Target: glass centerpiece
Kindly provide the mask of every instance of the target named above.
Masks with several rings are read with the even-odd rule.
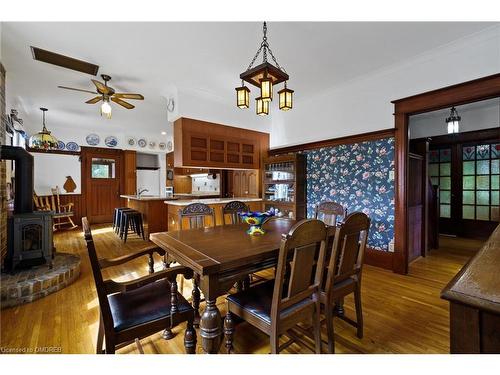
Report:
[[[240,212],[239,214],[245,223],[249,224],[250,228],[246,231],[250,235],[261,235],[266,233],[262,228],[262,226],[267,220],[275,215],[274,210],[270,210],[266,212],[251,212],[253,211],[245,212]]]

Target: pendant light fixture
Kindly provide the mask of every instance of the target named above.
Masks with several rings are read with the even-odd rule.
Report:
[[[278,62],[270,48],[267,39],[267,25],[264,21],[263,28],[263,39],[260,46],[252,60],[246,71],[240,74],[240,79],[243,81],[241,87],[236,87],[237,97],[237,106],[242,109],[249,108],[249,96],[250,90],[244,84],[245,81],[260,89],[260,95],[256,100],[256,113],[259,115],[265,115],[269,114],[269,105],[273,98],[273,87],[285,81],[285,88],[279,91],[280,101],[279,109],[284,110],[292,109],[293,91],[286,88],[286,81],[290,78],[285,70]],[[261,64],[254,67],[254,63],[262,52],[263,61]],[[269,53],[274,63],[274,65],[266,60]]]
[[[242,80],[242,86],[236,88],[237,96],[237,105],[240,109],[249,108],[249,95],[250,91],[244,84]]]
[[[285,85],[283,89],[279,91],[278,90],[279,100],[279,108],[282,110],[286,111],[292,109],[293,94],[293,90],[287,88],[286,82],[285,80]]]
[[[261,116],[268,115],[269,113],[269,107],[270,101],[266,100],[263,100],[263,99],[259,97],[260,98],[256,98],[256,114]]]
[[[43,127],[41,131],[34,135],[30,137],[29,142],[29,147],[33,149],[46,150],[54,150],[58,149],[58,141],[55,137],[51,135],[51,132],[47,130],[45,123],[45,113],[49,110],[46,108],[39,108],[42,112]]]
[[[450,112],[450,116],[446,118],[445,123],[446,121],[447,127],[447,132],[448,134],[452,134],[459,133],[459,123],[461,119],[461,118],[458,114],[457,110],[453,107],[452,107]]]

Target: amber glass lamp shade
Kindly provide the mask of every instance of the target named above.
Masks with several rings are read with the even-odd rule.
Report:
[[[264,101],[272,101],[273,91],[273,84],[272,80],[268,78],[263,78],[265,79],[261,79],[261,94],[260,98]]]
[[[33,149],[48,150],[58,150],[58,141],[55,137],[51,135],[51,132],[47,130],[45,123],[45,112],[48,110],[45,108],[40,108],[43,113],[43,127],[41,131],[34,135],[29,138],[29,147]]]
[[[269,101],[262,100],[262,98],[258,97],[260,98],[256,98],[256,114],[261,116],[268,115],[269,113]]]
[[[286,87],[278,92],[279,96],[279,106],[280,110],[286,111],[292,109],[293,103],[293,90],[289,89],[285,86]]]
[[[250,91],[246,86],[236,87],[237,101],[237,107],[241,109],[249,108],[249,95]]]

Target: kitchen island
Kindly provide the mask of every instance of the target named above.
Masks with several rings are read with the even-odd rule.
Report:
[[[262,208],[262,199],[258,198],[250,198],[237,197],[233,198],[223,198],[203,199],[169,200],[164,201],[166,207],[168,207],[168,230],[171,231],[180,229],[179,222],[179,210],[188,205],[194,203],[203,203],[214,209],[216,225],[223,225],[223,220],[222,211],[224,206],[231,201],[239,201],[243,202],[249,206],[250,210],[255,211],[260,211]],[[207,218],[205,222],[206,225],[212,225],[211,220]],[[185,226],[187,223],[187,218],[186,220]]]
[[[152,233],[167,231],[168,229],[167,219],[168,209],[164,202],[172,202],[176,200],[176,198],[168,198],[164,196],[157,196],[143,195],[139,196],[135,195],[121,195],[120,197],[126,199],[126,206],[142,213],[143,217],[143,222],[145,237],[149,239],[149,234]]]

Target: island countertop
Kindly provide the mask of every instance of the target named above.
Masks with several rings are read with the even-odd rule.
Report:
[[[139,196],[135,195],[120,195],[121,198],[129,199],[133,200],[142,201],[152,201],[156,200],[161,201],[166,201],[175,200],[179,198],[172,197],[168,197],[156,195],[143,195]]]
[[[209,205],[225,204],[232,201],[251,202],[260,202],[263,200],[260,198],[242,198],[236,197],[234,198],[219,198],[199,199],[195,199],[177,200],[173,201],[165,200],[164,204],[165,203],[169,205],[180,206],[186,206],[193,203],[203,203]]]

